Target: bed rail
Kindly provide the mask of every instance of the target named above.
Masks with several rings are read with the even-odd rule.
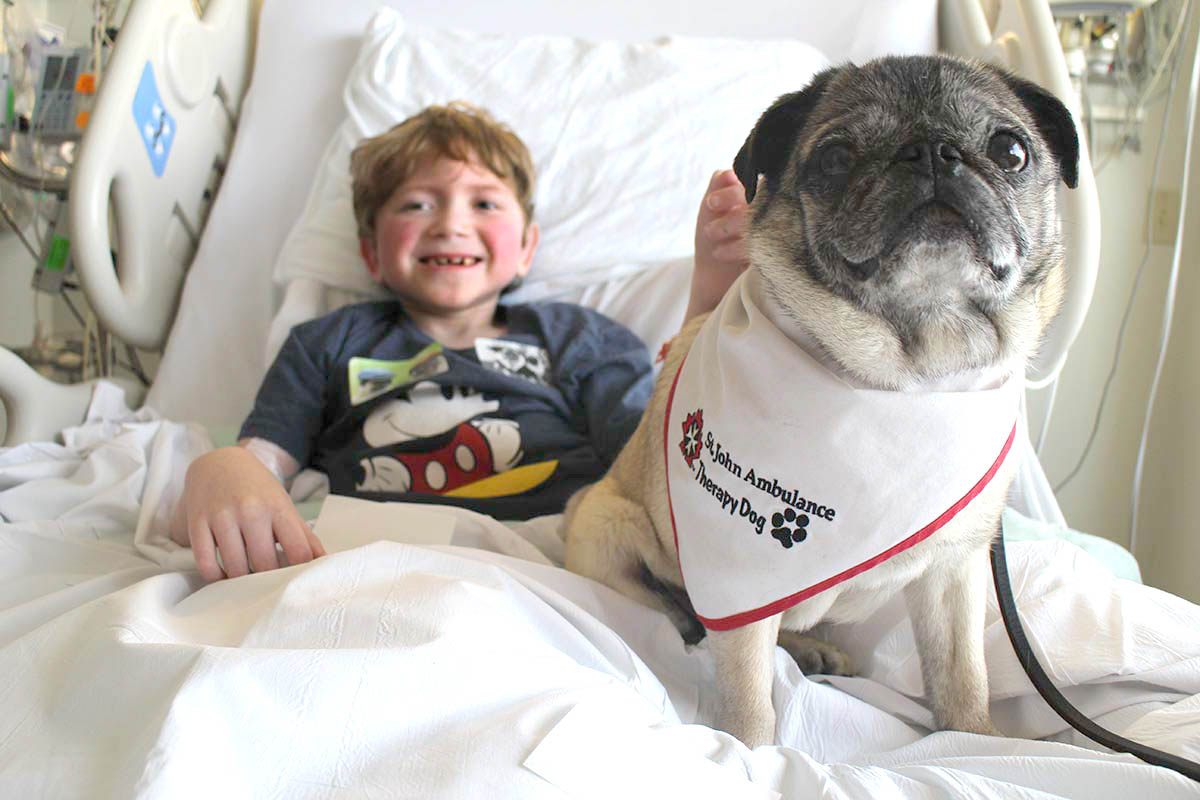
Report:
[[[0,447],[9,447],[28,442],[51,441],[67,426],[79,424],[84,421],[97,381],[72,384],[62,384],[44,377],[8,349],[0,347],[0,404],[6,414],[0,416]],[[132,408],[139,406],[146,389],[134,381],[120,378],[108,379],[124,390],[126,403]]]
[[[191,261],[230,148],[251,70],[256,3],[249,0],[210,0],[202,17],[195,16],[193,0],[136,0],[123,26],[73,169],[69,195],[73,259],[92,308],[104,326],[123,341],[143,349],[158,350],[165,342],[173,319],[186,268]],[[115,258],[109,232],[115,228],[117,243]]]

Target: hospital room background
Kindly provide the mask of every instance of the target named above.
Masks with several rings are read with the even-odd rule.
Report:
[[[0,407],[0,520],[0,797],[749,797],[1194,798],[1200,777],[1200,489],[1198,216],[1195,159],[1200,13],[1196,0],[548,0],[0,0],[0,97],[10,96],[0,122]],[[540,241],[532,270],[514,298],[578,301],[629,326],[655,354],[677,331],[687,303],[697,203],[715,168],[727,167],[763,109],[831,63],[899,52],[987,58],[1051,89],[1076,114],[1083,141],[1076,187],[1058,186],[1068,294],[1043,351],[1026,369],[1025,422],[1011,441],[1020,466],[993,550],[997,591],[980,592],[991,736],[939,728],[927,696],[917,632],[901,595],[860,620],[818,626],[813,633],[848,656],[855,675],[805,673],[783,648],[774,648],[775,745],[750,748],[720,729],[715,636],[687,645],[667,615],[565,568],[560,514],[513,522],[441,503],[375,503],[341,497],[300,503],[329,554],[304,564],[205,583],[191,551],[167,535],[188,464],[214,444],[233,441],[273,351],[292,324],[376,291],[361,263],[350,204],[349,150],[428,104],[467,98],[514,126],[535,158]],[[1053,683],[1078,713],[1054,701]]]
[[[1101,207],[1100,265],[1090,310],[1056,383],[1028,393],[1029,429],[1069,527],[1103,536],[1134,551],[1145,582],[1200,603],[1200,421],[1196,398],[1200,390],[1200,277],[1194,268],[1200,253],[1197,199],[1200,176],[1183,173],[1185,149],[1200,138],[1186,112],[1196,91],[1189,74],[1200,28],[1200,13],[1187,14],[1187,0],[1158,0],[1154,3],[1057,3],[1054,10],[1073,80],[1086,82],[1084,130],[1092,153]],[[73,309],[57,293],[34,290],[37,251],[48,231],[54,200],[4,181],[0,193],[9,221],[0,233],[0,342],[59,380],[77,378],[88,307],[80,292],[67,293]],[[18,0],[16,8],[71,44],[89,43],[95,4],[81,0]],[[141,369],[153,376],[155,353],[141,352]],[[113,2],[111,21],[116,26],[126,4]]]

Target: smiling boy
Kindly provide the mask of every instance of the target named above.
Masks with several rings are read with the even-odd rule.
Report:
[[[490,147],[482,130],[471,137],[473,144],[449,137],[467,135],[435,127],[427,134],[434,157],[404,153],[403,149],[417,149],[418,143],[400,137],[403,125],[385,135],[396,140],[396,153],[382,143],[374,150],[365,142],[356,152],[356,214],[359,218],[360,251],[373,279],[391,290],[418,328],[443,345],[456,348],[471,347],[477,337],[502,335],[505,331],[495,318],[499,293],[529,272],[540,231],[532,219],[532,164],[514,141],[500,135]],[[376,210],[372,207],[384,190],[373,189],[376,185],[397,187]],[[467,148],[485,149],[481,157]],[[404,124],[417,125],[420,115]],[[411,171],[401,169],[406,164],[416,165]]]
[[[192,546],[201,575],[210,580],[278,567],[277,542],[289,564],[301,563],[323,554],[321,544],[295,510],[282,484],[305,466],[327,474],[331,491],[374,499],[450,503],[509,520],[561,511],[571,493],[601,476],[637,425],[652,386],[652,370],[644,346],[630,331],[595,311],[567,303],[499,304],[499,298],[529,272],[540,234],[533,213],[534,172],[530,155],[518,137],[479,108],[457,103],[429,108],[379,136],[362,141],[352,155],[353,197],[361,254],[372,279],[389,289],[394,299],[349,306],[295,327],[268,372],[235,447],[221,448],[198,458],[189,469],[172,529],[173,540]],[[740,231],[744,210],[733,175],[714,177],[697,222],[697,260],[688,315],[711,308],[745,263]]]

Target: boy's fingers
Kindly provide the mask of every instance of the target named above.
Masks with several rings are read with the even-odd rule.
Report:
[[[322,557],[327,554],[320,540],[306,523],[305,526],[305,531],[311,548],[315,557]]]
[[[714,173],[706,190],[702,208],[717,211],[724,207],[729,207],[736,202],[739,197],[744,199],[744,194],[740,182],[731,170],[722,170]]]
[[[708,253],[718,258],[730,258],[722,255],[715,246],[731,241],[744,250],[745,221],[748,210],[743,189],[733,170],[727,169],[714,172],[710,179],[709,188],[700,206],[697,219],[695,243],[697,254]],[[735,248],[733,258],[740,258]],[[719,248],[724,252],[730,248]]]
[[[293,565],[310,562],[315,556],[309,537],[307,535],[307,525],[290,509],[277,515],[274,523],[276,537],[281,545],[288,564]]]
[[[703,229],[705,237],[711,242],[720,242],[730,237],[732,233],[729,229],[728,221],[724,217],[720,217],[707,223]]]
[[[743,272],[749,263],[744,243],[740,239],[723,243],[713,248],[712,254],[717,261],[726,262],[736,262],[739,270]]]
[[[742,238],[743,232],[740,220],[722,217],[709,223],[705,228],[705,235],[711,243],[720,243],[732,238]]]
[[[239,577],[249,573],[249,567],[243,538],[240,527],[230,519],[224,519],[210,526],[219,552],[225,573],[229,577]]]
[[[731,209],[744,208],[748,207],[745,197],[745,191],[739,181],[733,184],[725,186],[713,192],[711,197],[714,198],[721,208],[726,210]]]
[[[749,209],[740,185],[736,187],[727,187],[711,193],[706,197],[703,211],[708,217],[721,216],[726,214],[742,212]]]
[[[254,572],[261,572],[276,569],[280,566],[276,549],[275,531],[269,516],[255,518],[248,522],[243,522],[241,526],[241,532],[250,566]]]
[[[740,185],[740,181],[732,169],[727,168],[715,171],[710,179],[709,188],[718,188],[735,184]]]
[[[209,527],[203,520],[196,520],[189,523],[189,539],[198,570],[205,581],[210,582],[216,581],[225,577],[218,563],[216,556],[216,547],[213,536]]]
[[[745,209],[738,209],[718,217],[705,225],[704,232],[710,241],[719,242],[733,238],[743,238],[745,234],[745,226],[746,218]]]

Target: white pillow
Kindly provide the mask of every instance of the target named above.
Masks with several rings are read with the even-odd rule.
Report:
[[[642,43],[595,42],[564,36],[514,37],[411,26],[393,9],[381,8],[370,21],[345,89],[346,118],[325,151],[303,213],[288,236],[274,269],[278,283],[309,277],[338,288],[375,296],[379,292],[360,260],[350,197],[349,154],[360,138],[379,133],[430,104],[462,99],[481,106],[520,135],[533,155],[538,177],[535,217],[542,230],[541,244],[521,297],[572,296],[601,305],[628,306],[619,292],[587,290],[609,280],[645,292],[646,282],[629,278],[649,270],[682,287],[676,312],[634,315],[643,318],[635,330],[652,346],[678,326],[686,298],[688,270],[660,268],[691,256],[697,208],[712,171],[729,166],[760,113],[779,95],[800,88],[829,62],[811,46],[797,41],[668,38]]]

